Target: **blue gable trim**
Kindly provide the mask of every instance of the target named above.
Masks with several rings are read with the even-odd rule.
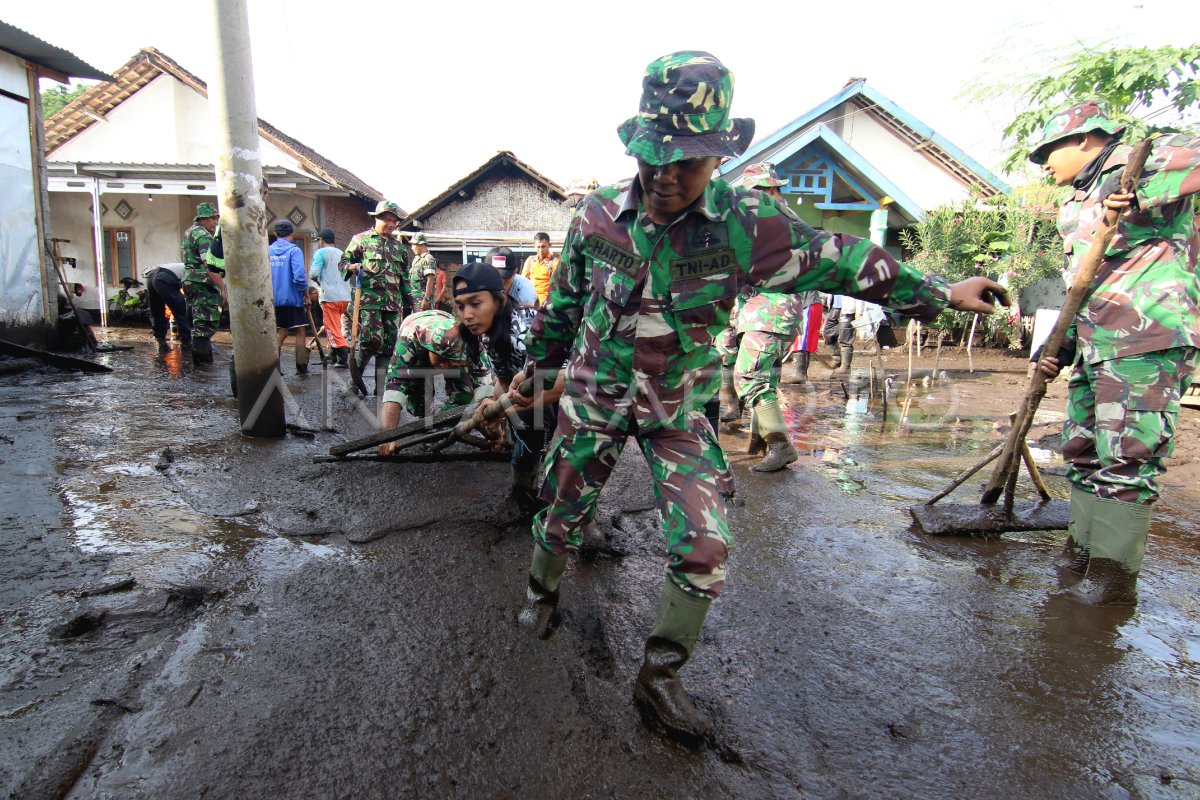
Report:
[[[812,109],[786,126],[780,129],[762,141],[752,146],[739,157],[728,162],[719,170],[722,175],[761,160],[760,154],[774,147],[834,108],[848,100],[860,92],[865,83],[864,81],[856,81],[828,100]]]
[[[851,168],[866,181],[878,189],[882,195],[888,195],[895,201],[895,205],[912,219],[921,220],[924,216],[924,209],[914,201],[895,184],[872,165],[869,161],[825,125],[822,124],[810,129],[788,145],[784,155],[776,159],[776,164],[781,168],[786,168],[786,163],[814,143],[820,143],[821,149],[831,153]],[[865,195],[869,195],[857,181],[850,181],[851,185],[858,191]]]
[[[728,162],[719,170],[722,176],[762,160],[762,154],[776,147],[838,106],[859,95],[872,102],[936,145],[951,157],[986,181],[1000,192],[1009,192],[1010,188],[1006,183],[928,126],[860,79],[852,83],[835,95],[761,141],[755,144],[739,157]],[[787,152],[796,152],[799,147],[787,146]],[[777,156],[776,163],[784,160]]]
[[[873,102],[923,136],[931,141],[953,158],[958,161],[984,179],[999,191],[1007,193],[1011,188],[991,172],[928,126],[872,87],[867,87],[864,82],[861,87],[862,95]]]

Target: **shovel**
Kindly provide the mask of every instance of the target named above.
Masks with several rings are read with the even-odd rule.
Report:
[[[456,442],[466,443],[481,450],[490,449],[490,443],[483,438],[469,435],[477,426],[472,413],[473,407],[469,406],[449,410],[443,413],[331,447],[329,453],[330,457],[343,458],[350,454],[391,442],[397,442],[396,450],[400,451],[424,445],[428,446],[428,453],[438,453]],[[486,409],[483,416],[486,421],[491,422],[506,414],[513,404],[506,394]],[[518,386],[518,390],[525,398],[533,394],[532,378],[527,378]],[[332,459],[324,458],[320,463],[326,463]]]
[[[1035,366],[1021,405],[1012,416],[1013,424],[1005,442],[982,460],[958,476],[944,489],[920,506],[909,509],[916,526],[929,535],[997,535],[1003,532],[1037,530],[1064,530],[1068,527],[1069,501],[1052,501],[1031,457],[1026,439],[1036,411],[1047,390],[1047,380]],[[1112,210],[1106,210],[1100,227],[1074,278],[1055,325],[1043,348],[1044,353],[1058,353],[1066,337],[1066,332],[1084,300],[1091,291],[1093,281],[1119,225],[1119,214]],[[978,505],[952,505],[934,509],[935,503],[993,460],[996,464]],[[1150,138],[1139,143],[1131,153],[1121,178],[1121,192],[1129,192],[1138,184],[1151,146]],[[1041,503],[1015,505],[1015,489],[1022,462],[1028,468],[1041,498]],[[1001,509],[995,507],[1002,493],[1005,499]]]

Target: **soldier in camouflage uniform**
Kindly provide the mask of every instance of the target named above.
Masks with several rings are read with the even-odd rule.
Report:
[[[410,294],[415,300],[415,309],[421,311],[433,309],[436,302],[435,293],[438,269],[436,259],[429,251],[426,234],[419,232],[412,236],[411,241],[414,257],[409,272]]]
[[[219,327],[222,302],[225,297],[224,270],[207,262],[207,256],[218,221],[218,210],[210,203],[204,202],[199,205],[192,225],[186,231],[180,243],[181,259],[184,264],[183,286],[192,318],[192,350],[193,362],[198,365],[212,363],[213,357],[211,338]]]
[[[1063,450],[1073,488],[1064,564],[1084,578],[1063,594],[1089,604],[1133,604],[1159,479],[1172,452],[1181,396],[1187,390],[1200,358],[1200,282],[1196,270],[1200,244],[1194,217],[1194,194],[1200,190],[1200,137],[1186,133],[1157,137],[1134,192],[1120,193],[1120,176],[1132,148],[1121,140],[1123,126],[1109,119],[1095,100],[1072,105],[1049,118],[1029,160],[1044,166],[1058,185],[1074,188],[1057,217],[1071,274],[1077,270],[1099,227],[1106,208],[1121,212],[1117,231],[1096,274],[1093,287],[1068,331],[1069,342],[1058,355],[1041,358],[1040,369],[1049,378],[1071,365]]]
[[[799,295],[787,294],[751,287],[742,295],[743,303],[737,314],[738,348],[734,371],[735,391],[740,403],[751,407],[751,430],[748,454],[765,456],[752,470],[760,472],[779,471],[799,457],[791,442],[778,405],[777,391],[782,361],[799,328],[802,311],[818,298],[815,291]],[[819,234],[796,218],[786,204],[779,189],[785,182],[775,174],[772,163],[764,162],[747,167],[740,182],[743,188],[761,191],[769,195],[796,224],[804,227],[808,236],[813,237]]]
[[[480,396],[492,394],[492,386],[483,384],[490,370],[485,355],[472,362],[453,316],[443,311],[431,310],[416,313],[406,318],[399,328],[394,352],[387,370],[386,389],[384,393],[381,430],[397,427],[401,405],[413,416],[423,419],[429,412],[426,399],[432,399],[434,371],[440,371],[445,381],[446,399],[439,411],[470,404],[479,390]],[[392,442],[379,446],[380,455],[392,455],[396,444]]]
[[[345,249],[339,266],[346,281],[361,272],[361,301],[359,311],[359,331],[355,368],[361,373],[371,359],[375,357],[376,395],[383,395],[387,362],[395,347],[398,327],[404,315],[415,304],[408,280],[408,258],[404,245],[392,235],[404,213],[396,203],[383,199],[372,213],[376,220],[373,228],[355,235]]]
[[[580,203],[569,227],[559,269],[530,333],[528,351],[546,388],[568,360],[555,441],[547,455],[542,498],[550,504],[534,521],[535,544],[522,619],[542,638],[551,632],[568,552],[580,546],[580,528],[595,515],[595,502],[629,435],[635,435],[651,469],[668,555],[657,622],[648,640],[633,694],[636,702],[671,735],[693,743],[711,729],[692,703],[677,674],[692,652],[709,607],[722,590],[730,536],[725,507],[733,480],[714,432],[702,413],[718,384],[713,336],[726,326],[735,297],[744,285],[791,293],[825,288],[877,301],[929,320],[948,304],[967,310],[993,310],[982,298],[985,291],[1004,292],[996,283],[979,277],[950,287],[940,278],[924,276],[865,240],[838,234],[809,235],[766,196],[711,178],[722,157],[737,157],[751,141],[754,121],[729,117],[733,76],[709,53],[683,51],[651,62],[644,80],[640,114],[618,128],[627,153],[638,159],[638,177],[598,189]]]

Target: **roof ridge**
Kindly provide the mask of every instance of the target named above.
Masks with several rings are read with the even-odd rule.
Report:
[[[207,83],[166,54],[154,47],[143,47],[115,72],[115,81],[95,84],[45,121],[47,153],[58,148],[95,123],[99,119],[151,82],[157,75],[131,75],[143,61],[162,74],[166,74],[188,85],[208,99]],[[374,203],[383,198],[383,194],[350,171],[338,165],[305,144],[258,117],[258,133],[322,179]],[[127,81],[135,85],[129,92],[115,88]],[[111,96],[100,100],[106,93]]]

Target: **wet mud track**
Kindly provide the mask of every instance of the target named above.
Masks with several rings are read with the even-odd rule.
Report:
[[[607,538],[572,561],[563,585],[562,624],[548,642],[531,641],[516,624],[531,544],[526,527],[497,525],[492,513],[507,486],[507,465],[312,464],[333,443],[369,432],[371,422],[338,393],[333,404],[337,432],[267,443],[240,438],[221,363],[201,375],[173,355],[159,361],[145,334],[125,333],[138,350],[106,356],[117,372],[89,378],[33,373],[0,382],[4,509],[0,531],[0,790],[18,797],[534,797],[689,796],[772,797],[1200,797],[1200,607],[1195,594],[1200,504],[1193,487],[1176,487],[1155,521],[1137,611],[1090,611],[1046,601],[1058,578],[1050,563],[1062,534],[1010,535],[998,541],[926,538],[909,530],[905,510],[999,441],[994,423],[1021,392],[1020,376],[979,373],[914,395],[904,421],[894,397],[886,419],[878,402],[826,382],[785,390],[801,461],[776,476],[749,473],[743,434],[722,434],[739,482],[728,590],[714,609],[684,678],[718,730],[709,747],[691,752],[645,728],[629,698],[661,582],[661,547],[647,469],[630,447],[602,499],[598,519]],[[319,373],[304,380],[284,374],[301,419],[317,427]],[[1052,428],[1062,395],[1044,405]],[[1053,473],[1054,446],[1040,455]]]

